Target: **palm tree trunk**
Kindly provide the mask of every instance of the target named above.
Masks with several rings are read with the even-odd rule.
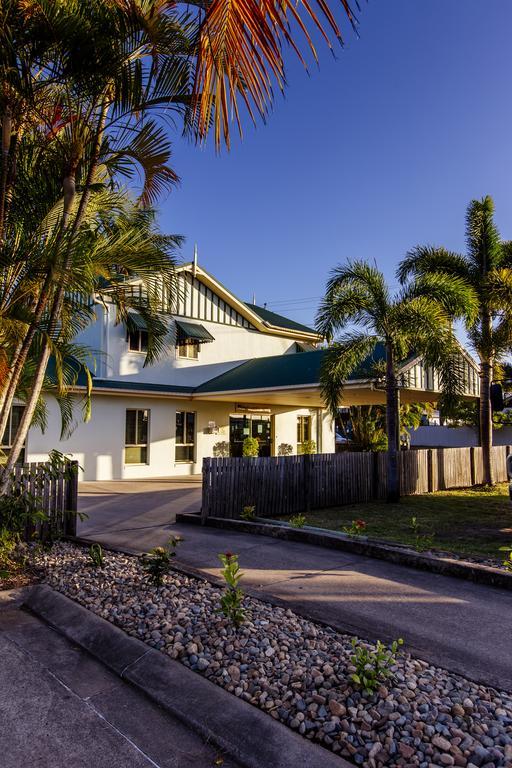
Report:
[[[398,401],[398,387],[394,367],[393,351],[390,343],[386,347],[386,422],[388,442],[387,461],[387,494],[386,501],[392,503],[398,501],[400,497],[400,491],[398,457],[399,406]]]
[[[0,484],[0,495],[6,493],[9,485],[11,472],[12,472],[22,450],[33,418],[42,387],[50,354],[50,348],[48,342],[46,342],[39,360],[37,369],[34,378],[30,397],[25,406],[21,420],[15,437],[9,453],[8,459],[4,467]]]
[[[493,373],[493,365],[492,360],[481,361],[480,374],[480,442],[482,450],[483,474],[483,482],[486,484],[494,485],[495,481],[492,462],[492,449],[493,437],[491,397],[490,395]]]
[[[31,391],[10,452],[7,464],[5,465],[0,484],[0,495],[6,491],[9,480],[9,476],[23,448],[42,389],[47,366],[50,355],[50,342],[46,339],[38,360],[36,372]],[[91,187],[98,163],[102,137],[107,113],[107,108],[104,101],[102,106],[89,168],[82,195],[71,230],[71,235],[63,265],[63,275],[68,272],[72,264],[72,238],[79,227],[83,218],[89,200]],[[76,192],[75,183],[75,168],[72,167],[63,182],[64,195],[63,230],[69,226],[69,219]],[[56,330],[62,307],[66,287],[63,280],[58,288],[54,297],[49,317],[47,336],[51,338]]]

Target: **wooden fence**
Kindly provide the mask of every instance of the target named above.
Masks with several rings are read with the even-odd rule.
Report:
[[[369,453],[344,452],[336,454],[325,454],[261,458],[204,458],[203,463],[202,520],[210,516],[238,519],[245,506],[255,506],[256,516],[291,515],[312,509],[384,499],[386,495],[386,452]],[[469,487],[483,482],[483,473],[481,448],[447,448],[401,451],[399,455],[400,486],[402,495],[411,495],[455,488]],[[492,457],[496,480],[500,482],[507,480],[506,457],[511,451],[511,446],[495,446]]]
[[[46,463],[32,463],[16,466],[12,472],[11,491],[20,491],[26,495],[30,495],[36,502],[37,509],[43,513],[46,519],[35,524],[27,524],[25,531],[25,539],[30,540],[35,537],[43,539],[65,535],[76,535],[76,527],[78,492],[78,461],[67,462],[66,468],[57,469]]]

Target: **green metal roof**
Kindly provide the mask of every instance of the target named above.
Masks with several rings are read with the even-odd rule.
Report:
[[[303,332],[320,336],[316,330],[299,323],[283,316],[275,313],[267,309],[245,301],[246,306],[263,321],[268,323],[274,326],[288,330]]]
[[[327,350],[321,349],[314,351],[258,358],[245,362],[234,368],[200,385],[194,390],[195,394],[240,390],[261,389],[277,387],[318,385],[320,380],[320,370],[322,362]],[[357,370],[350,375],[349,380],[354,380],[372,377],[372,370],[376,363],[386,358],[384,344],[377,344],[374,351]]]
[[[196,323],[184,322],[186,321],[175,321],[178,329],[178,342],[185,342],[196,341],[202,343],[206,343],[214,341],[215,339],[203,325]]]
[[[135,391],[143,393],[190,394],[194,392],[194,387],[168,384],[158,384],[133,381],[121,381],[113,379],[99,379],[94,376],[94,390],[101,389],[106,389],[123,391],[124,390]]]

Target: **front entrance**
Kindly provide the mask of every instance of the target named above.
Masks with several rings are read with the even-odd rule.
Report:
[[[270,416],[254,414],[239,416],[230,416],[230,455],[233,457],[242,457],[243,453],[243,443],[246,437],[255,437],[258,441],[260,457],[267,457],[271,455],[272,433]]]

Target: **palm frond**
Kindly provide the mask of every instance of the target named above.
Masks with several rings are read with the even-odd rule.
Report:
[[[347,380],[371,354],[380,338],[375,335],[369,335],[362,333],[346,333],[341,339],[330,346],[323,357],[320,373],[320,382],[322,394],[325,402],[333,417],[337,415],[344,387]]]
[[[397,278],[401,283],[405,283],[407,279],[414,277],[418,277],[433,273],[444,273],[462,279],[468,278],[469,264],[464,256],[441,247],[429,246],[418,246],[408,252],[406,256],[401,262],[397,270]]]
[[[238,99],[242,100],[250,117],[254,120],[257,114],[264,120],[273,98],[273,84],[283,91],[286,80],[282,49],[283,43],[289,44],[301,61],[305,62],[291,30],[293,26],[298,32],[297,36],[305,41],[314,59],[317,60],[317,53],[308,28],[309,23],[318,29],[330,48],[330,34],[342,42],[341,30],[326,0],[301,0],[297,4],[291,0],[278,1],[270,0],[214,0],[209,4],[205,3],[206,11],[199,37],[194,90],[194,113],[199,137],[204,139],[213,123],[215,142],[218,149],[223,139],[229,147],[231,119],[235,119],[241,132],[241,123]],[[357,22],[348,0],[341,0],[341,6],[353,27]]]

